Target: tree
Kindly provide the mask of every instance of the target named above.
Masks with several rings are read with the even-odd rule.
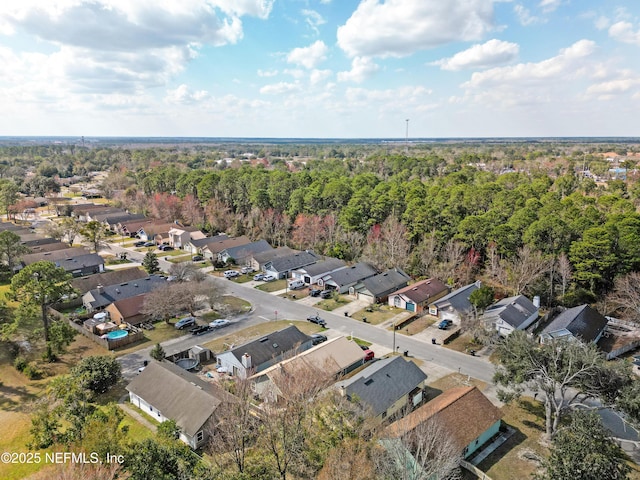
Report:
[[[22,244],[20,236],[9,230],[0,232],[0,259],[6,263],[11,273],[13,273],[18,260],[21,255],[31,251],[28,247]]]
[[[43,324],[45,341],[49,342],[49,328],[48,309],[49,305],[58,301],[65,295],[69,295],[74,291],[72,286],[68,283],[71,277],[63,268],[56,267],[54,263],[46,261],[39,261],[27,266],[19,272],[12,278],[11,285],[11,290],[18,301],[38,305],[41,310],[41,316]]]
[[[171,265],[168,272],[171,277],[174,277],[174,280],[178,282],[189,281],[199,282],[204,280],[206,278],[206,274],[203,273],[201,269],[197,267],[194,263],[190,262],[182,262],[178,263],[175,263]]]
[[[598,416],[593,412],[577,411],[572,412],[570,424],[559,431],[553,439],[550,457],[542,463],[543,472],[535,476],[536,480],[620,480],[628,478],[628,474],[631,470],[626,461],[626,456],[621,448],[610,439]]]
[[[143,259],[142,264],[143,268],[151,275],[156,273],[160,270],[159,263],[157,256],[154,252],[150,250],[145,255]]]
[[[171,318],[185,311],[189,312],[193,315],[195,311],[208,302],[212,309],[222,294],[222,289],[214,286],[206,282],[197,283],[191,282],[186,283],[176,282],[167,282],[167,284],[151,291],[145,297],[141,312],[148,316],[154,320],[170,322]]]
[[[86,388],[96,393],[104,393],[112,387],[117,384],[121,377],[121,367],[118,361],[113,357],[105,355],[101,356],[89,356],[80,361],[81,362],[71,369],[71,375],[79,379]]]
[[[157,342],[155,346],[150,352],[150,356],[154,359],[158,361],[163,361],[166,355],[166,354],[162,346],[158,343]]]
[[[180,429],[175,421],[170,419],[164,421],[158,425],[157,432],[159,437],[170,440],[175,440],[179,439]]]
[[[500,263],[505,272],[508,286],[512,288],[514,295],[522,294],[529,286],[549,272],[551,264],[540,252],[536,251],[525,245],[524,247],[520,248],[512,259],[503,259]]]
[[[13,181],[6,179],[0,179],[0,207],[7,216],[7,220],[11,218],[11,206],[17,201],[18,195],[18,187]]]
[[[622,319],[640,323],[640,273],[636,272],[632,272],[615,280],[613,291],[607,295],[606,300],[608,305],[613,313],[617,315]]]
[[[376,225],[372,227],[368,237],[367,244],[363,252],[363,257],[380,269],[387,268],[405,268],[408,262],[410,248],[410,244],[407,238],[407,232],[405,228],[396,217],[389,217],[380,225]]]
[[[178,440],[148,438],[137,442],[131,443],[125,453],[124,467],[134,480],[180,480],[192,478],[198,478],[197,471],[199,460],[186,444]]]
[[[469,299],[470,303],[480,312],[482,312],[489,306],[494,302],[494,289],[486,285],[482,285],[481,287],[475,290],[470,294]]]
[[[71,344],[77,333],[77,331],[70,326],[66,320],[58,320],[50,323],[49,334],[49,344],[52,356],[56,356],[65,352],[67,347]]]
[[[80,232],[85,239],[91,243],[93,248],[95,252],[98,252],[101,247],[105,244],[104,240],[106,237],[106,231],[105,226],[101,223],[97,221],[90,221],[83,226],[80,230]]]
[[[495,384],[505,388],[499,391],[499,397],[506,402],[518,398],[525,388],[541,395],[541,400],[545,408],[545,422],[546,438],[551,439],[558,430],[561,420],[569,411],[577,406],[584,406],[587,399],[597,398],[604,404],[613,404],[620,391],[631,383],[628,367],[621,363],[607,363],[595,345],[559,338],[540,345],[523,331],[515,331],[500,343],[496,350],[497,358],[500,363],[494,377]]]
[[[83,224],[76,219],[72,217],[63,217],[59,223],[59,228],[63,238],[65,238],[67,243],[72,246],[76,237],[84,231]]]

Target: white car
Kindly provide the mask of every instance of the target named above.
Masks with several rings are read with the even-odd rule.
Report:
[[[267,282],[274,281],[277,279],[274,275],[268,274],[263,277],[263,281]]]
[[[225,278],[229,279],[234,278],[240,276],[240,274],[238,271],[234,270],[228,270],[223,273],[223,274]]]
[[[229,320],[225,319],[218,319],[209,323],[209,326],[213,328],[221,328],[226,326],[230,324],[231,323]]]

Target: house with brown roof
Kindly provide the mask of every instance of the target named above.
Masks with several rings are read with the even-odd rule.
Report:
[[[164,223],[163,221],[152,219],[147,217],[143,219],[128,221],[121,222],[116,225],[116,231],[122,235],[126,236],[130,236],[135,235],[140,228],[144,225],[149,224],[157,224]]]
[[[431,279],[422,280],[396,291],[389,295],[388,302],[389,306],[404,309],[412,312],[421,313],[428,309],[429,303],[438,300],[449,293],[449,288],[443,282],[436,278],[429,278]]]
[[[292,357],[284,360],[248,378],[252,381],[252,390],[261,397],[272,401],[277,399],[281,393],[278,388],[278,381],[281,376],[297,372],[312,373],[316,371],[321,375],[337,378],[350,372],[364,364],[364,353],[358,344],[344,336],[340,336],[319,344]]]
[[[409,414],[388,426],[385,432],[390,438],[401,438],[415,431],[428,422],[435,421],[450,434],[462,454],[463,458],[469,458],[488,441],[498,433],[501,425],[502,412],[494,405],[474,386],[451,388]]]
[[[247,244],[251,243],[250,239],[244,235],[239,237],[235,237],[229,238],[215,242],[209,242],[205,245],[201,247],[200,251],[202,255],[206,258],[210,260],[218,260],[218,254],[224,250],[229,248]]]
[[[132,380],[126,388],[129,393],[130,402],[135,406],[159,422],[174,420],[179,429],[179,438],[193,449],[197,449],[205,444],[208,439],[208,433],[206,427],[207,422],[221,405],[236,401],[235,397],[212,383],[203,381],[197,376],[168,361],[160,362],[153,361]]]
[[[155,241],[158,245],[164,241],[168,241],[169,235],[169,231],[176,225],[173,223],[155,223],[151,224],[144,224],[140,227],[136,233],[138,237],[142,240],[147,241]]]
[[[105,308],[105,311],[109,313],[110,320],[118,325],[125,324],[138,325],[145,322],[149,317],[141,312],[146,294],[141,294],[113,302]]]

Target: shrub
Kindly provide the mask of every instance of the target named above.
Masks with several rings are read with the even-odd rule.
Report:
[[[24,369],[23,372],[30,380],[37,379],[41,377],[42,375],[42,370],[38,368],[37,363],[32,361],[27,364]]]
[[[26,359],[22,356],[19,356],[15,358],[14,363],[14,367],[19,371],[23,373],[28,364]]]

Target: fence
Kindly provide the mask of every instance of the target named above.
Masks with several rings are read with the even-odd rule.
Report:
[[[478,479],[483,480],[493,480],[488,475],[481,470],[476,467],[472,464],[464,460],[460,460],[460,466],[464,468],[477,476]]]
[[[69,324],[77,331],[101,346],[108,350],[113,350],[142,340],[145,338],[142,330],[136,329],[134,331],[130,331],[128,335],[122,338],[109,340],[109,339],[98,336],[89,331],[81,325],[69,320]]]

